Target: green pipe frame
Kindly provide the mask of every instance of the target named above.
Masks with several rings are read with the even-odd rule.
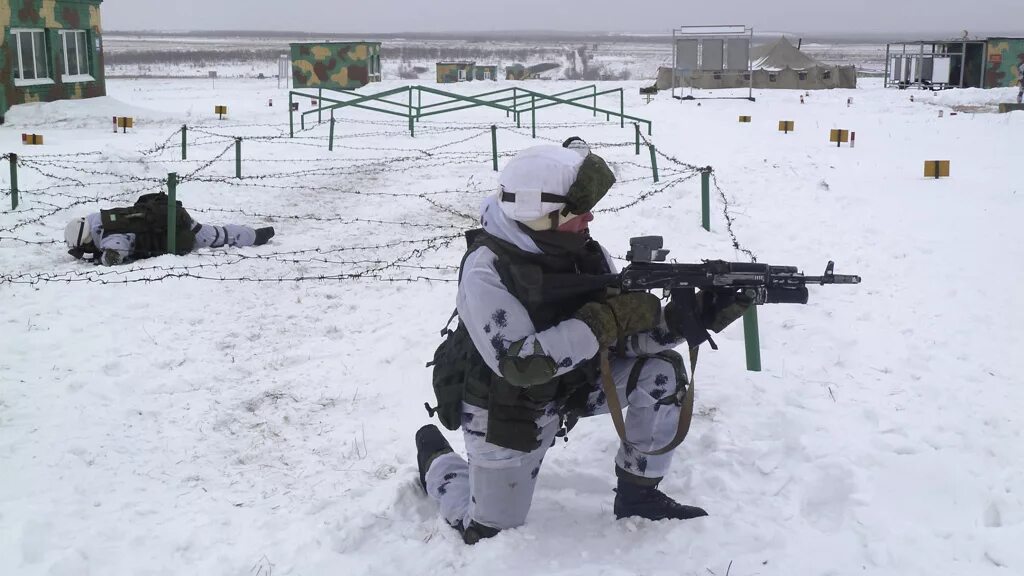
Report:
[[[410,134],[415,135],[414,123],[425,117],[478,107],[487,107],[505,111],[507,117],[514,116],[517,126],[521,128],[521,113],[530,111],[532,123],[532,135],[536,137],[536,111],[557,105],[570,106],[592,111],[593,115],[604,113],[609,120],[612,116],[620,118],[620,126],[624,127],[626,119],[647,125],[648,134],[652,134],[652,123],[648,120],[624,114],[624,90],[620,88],[598,91],[596,85],[589,85],[549,95],[518,87],[505,88],[470,96],[457,94],[421,85],[390,89],[376,94],[362,95],[352,91],[342,90],[333,91],[354,98],[349,100],[342,100],[323,96],[323,90],[319,88],[315,96],[318,102],[317,108],[299,113],[300,128],[304,130],[306,116],[315,112],[320,120],[325,109],[333,112],[347,106],[409,119]],[[597,96],[619,93],[619,111],[614,111],[597,107]],[[289,120],[290,136],[294,138],[294,96],[314,98],[314,95],[296,91],[289,91]],[[439,102],[422,105],[422,96],[424,92],[447,99]],[[408,103],[392,101],[386,98],[404,93],[408,94]],[[376,102],[396,107],[400,110],[389,110],[367,104]],[[590,105],[578,102],[587,99],[593,100]],[[413,104],[413,91],[417,92],[416,105]],[[566,97],[583,91],[588,93]]]

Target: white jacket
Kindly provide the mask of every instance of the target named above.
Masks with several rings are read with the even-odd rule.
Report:
[[[499,361],[513,343],[524,340],[519,355],[523,357],[538,354],[538,346],[542,354],[554,360],[557,366],[555,377],[565,374],[581,363],[596,356],[599,351],[598,341],[588,326],[580,320],[569,319],[540,332],[536,330],[525,307],[502,284],[495,263],[498,257],[485,246],[476,249],[465,259],[457,297],[457,310],[477,349],[489,367],[501,377]],[[481,208],[481,223],[486,232],[527,252],[541,253],[535,242],[512,220],[501,210],[496,196],[492,195],[483,202]],[[667,344],[660,344],[647,332],[628,339],[626,355],[652,354],[678,345],[682,340],[674,340]],[[617,269],[606,251],[605,255],[610,271]],[[664,334],[667,330],[662,317],[660,331]]]

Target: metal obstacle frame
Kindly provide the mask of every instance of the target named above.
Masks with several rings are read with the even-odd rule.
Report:
[[[703,42],[709,40],[723,40],[723,61],[728,62],[728,40],[746,37],[748,41],[747,48],[747,69],[745,73],[748,79],[748,97],[709,97],[700,99],[743,99],[754,101],[753,92],[753,74],[751,52],[753,48],[753,28],[742,25],[704,25],[700,26],[682,26],[672,30],[672,52],[673,56],[672,75],[672,94],[674,98],[679,68],[677,60],[679,42],[683,40],[698,41],[698,66],[702,65]],[[718,70],[698,68],[700,72],[719,72],[723,74],[737,71],[731,71],[724,68]],[[680,96],[680,100],[685,99]]]
[[[584,86],[553,94],[546,94],[519,87],[510,87],[473,95],[463,95],[420,85],[410,85],[368,95],[346,90],[326,90],[349,98],[324,96],[324,89],[318,89],[315,93],[293,90],[289,92],[289,135],[295,137],[295,97],[315,99],[318,103],[315,108],[299,113],[300,129],[305,130],[306,116],[317,113],[317,123],[323,122],[323,112],[327,110],[333,123],[335,112],[347,107],[351,107],[408,118],[410,135],[415,136],[415,123],[422,118],[478,107],[487,107],[506,112],[506,117],[514,117],[517,127],[521,127],[523,113],[529,113],[533,137],[536,138],[536,111],[554,106],[570,106],[592,111],[595,118],[598,113],[605,114],[607,120],[616,117],[620,119],[620,127],[625,127],[625,120],[646,124],[648,135],[652,134],[652,124],[649,120],[626,114],[624,108],[624,88],[617,88],[599,91],[595,85]],[[618,111],[598,107],[597,97],[617,93],[619,97]],[[444,98],[438,102],[423,104],[423,93]],[[407,101],[396,101],[391,97],[407,95]],[[390,108],[383,108],[378,106],[387,104]],[[590,100],[589,104],[580,101]]]

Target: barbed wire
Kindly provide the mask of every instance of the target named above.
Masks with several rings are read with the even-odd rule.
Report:
[[[19,163],[48,184],[20,191],[31,195],[36,205],[17,211],[31,216],[0,230],[7,234],[83,204],[125,201],[145,192],[162,189],[166,183],[164,176],[135,175],[109,169],[118,166],[189,166],[178,182],[273,190],[294,190],[298,181],[305,193],[347,194],[366,197],[423,199],[433,210],[452,218],[418,221],[378,219],[326,214],[280,214],[236,208],[201,207],[188,209],[195,214],[236,214],[252,219],[306,221],[342,225],[388,226],[442,232],[433,236],[367,245],[337,246],[252,254],[229,249],[194,253],[202,262],[168,266],[131,264],[115,268],[87,265],[57,272],[0,272],[0,285],[81,282],[104,284],[148,283],[176,279],[268,283],[317,281],[454,282],[458,267],[449,263],[432,265],[424,261],[430,254],[447,248],[478,222],[478,216],[461,210],[462,203],[450,203],[441,197],[480,195],[471,177],[469,189],[402,191],[358,188],[349,181],[334,184],[342,177],[377,177],[384,172],[418,170],[443,170],[491,162],[492,150],[456,151],[459,146],[489,134],[492,124],[449,126],[426,124],[416,126],[418,136],[447,134],[458,130],[464,137],[421,147],[372,147],[339,145],[357,134],[335,134],[335,147],[379,154],[369,158],[335,158],[327,154],[317,158],[247,158],[247,172],[286,163],[294,169],[245,174],[242,178],[216,173],[235,158],[228,158],[237,138],[273,146],[279,144],[326,147],[328,136],[312,133],[321,123],[296,132],[304,135],[290,138],[287,124],[189,126],[191,148],[228,144],[211,158],[185,160],[161,158],[164,153],[181,149],[181,127],[156,144],[140,151],[138,159],[110,158],[102,151],[19,156]],[[614,213],[632,208],[693,179],[702,169],[657,151],[671,164],[662,169],[665,182],[645,186],[633,199],[595,212]],[[270,261],[298,268],[299,274],[224,273],[230,268]],[[47,246],[63,242],[3,235],[0,242]],[[722,200],[733,246],[756,258],[740,246],[733,233],[727,200],[716,179],[715,186]],[[648,166],[635,161],[609,159],[618,171],[649,170]],[[406,121],[345,121],[350,123],[396,127],[395,134],[404,134]],[[624,149],[636,143],[631,141],[591,142],[593,149]],[[227,132],[242,128],[269,128],[277,133],[236,136]],[[594,128],[594,122],[544,124],[545,128]],[[90,190],[99,187],[118,187],[110,194],[75,194],[75,190]],[[504,126],[498,128],[518,136],[531,137],[529,130]],[[619,179],[620,183],[641,182],[649,175]],[[505,150],[496,154],[500,158],[510,158],[520,150]],[[539,135],[538,139],[560,144],[561,140]],[[329,267],[320,274],[304,270],[309,268]],[[365,132],[365,136],[380,136],[388,131]]]

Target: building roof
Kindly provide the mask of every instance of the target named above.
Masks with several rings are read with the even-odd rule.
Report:
[[[819,62],[808,56],[790,43],[786,37],[782,36],[775,42],[754,47],[751,52],[752,69],[779,70],[790,68],[796,70],[802,70],[819,66]]]

